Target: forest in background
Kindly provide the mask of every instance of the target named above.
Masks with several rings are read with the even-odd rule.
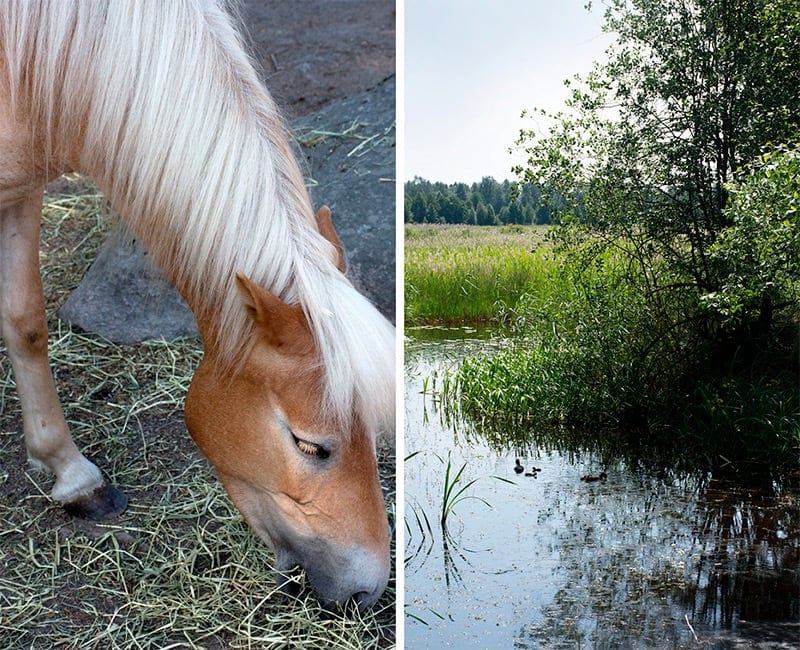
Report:
[[[488,176],[479,181],[471,183],[459,182],[450,184],[429,181],[419,177],[405,183],[404,223],[435,224],[494,225],[521,224],[545,225],[550,223],[551,206],[546,203],[541,188],[532,182],[521,186],[508,180],[498,181]]]

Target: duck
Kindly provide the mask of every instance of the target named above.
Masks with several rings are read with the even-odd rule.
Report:
[[[516,465],[514,466],[514,470],[517,474],[521,474],[524,470],[524,467],[521,465],[519,457],[516,460]]]
[[[582,476],[580,480],[586,482],[591,482],[604,481],[608,478],[606,472],[601,472],[597,475],[589,474]]]
[[[531,467],[529,471],[524,474],[527,477],[531,477],[536,478],[541,470],[541,468],[533,467]]]

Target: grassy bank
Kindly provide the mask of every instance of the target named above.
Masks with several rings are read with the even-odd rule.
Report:
[[[551,250],[544,240],[546,226],[514,226],[492,227],[429,225],[405,225],[405,322],[410,325],[437,322],[496,320],[506,318],[524,295],[541,294],[551,290]]]
[[[508,351],[467,359],[448,386],[447,401],[484,425],[530,435],[546,430],[590,446],[654,448],[684,454],[686,463],[713,465],[730,461],[761,466],[800,466],[800,389],[797,370],[800,334],[795,320],[784,321],[767,348],[721,350],[717,341],[698,337],[689,307],[696,299],[690,288],[659,293],[656,300],[645,298],[655,276],[638,276],[627,263],[621,240],[599,254],[573,250],[572,255],[542,239],[542,231],[529,229],[457,228],[407,228],[407,311],[413,320],[468,320],[502,314],[514,336]],[[662,284],[667,284],[669,270],[652,265]]]

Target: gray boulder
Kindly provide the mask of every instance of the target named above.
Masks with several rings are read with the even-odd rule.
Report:
[[[198,330],[193,313],[175,288],[154,264],[143,245],[124,221],[120,221],[101,247],[96,258],[79,285],[69,296],[59,313],[60,317],[75,327],[96,333],[116,343],[129,344],[160,338],[168,340],[187,335],[196,335]]]
[[[331,208],[334,223],[344,248],[347,265],[347,275],[356,287],[371,299],[381,312],[394,322],[395,316],[395,236],[396,232],[395,213],[395,78],[391,77],[374,89],[331,104],[318,112],[295,121],[292,126],[306,158],[311,178],[310,190],[315,207],[326,204]]]

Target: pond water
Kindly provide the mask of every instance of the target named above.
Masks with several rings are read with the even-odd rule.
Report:
[[[493,449],[472,426],[446,423],[432,389],[440,387],[445,368],[453,368],[465,354],[489,354],[503,342],[475,329],[407,329],[405,376],[405,445],[406,459],[405,646],[411,648],[800,648],[800,499],[797,493],[771,485],[759,488],[723,481],[707,475],[679,475],[669,470],[631,470],[622,462],[609,463],[584,450],[524,449]],[[439,523],[449,462],[451,478],[464,466],[454,491],[474,480],[448,516],[446,534]],[[517,456],[526,468],[540,468],[535,478],[513,472]],[[606,481],[582,482],[580,476],[606,470]]]

